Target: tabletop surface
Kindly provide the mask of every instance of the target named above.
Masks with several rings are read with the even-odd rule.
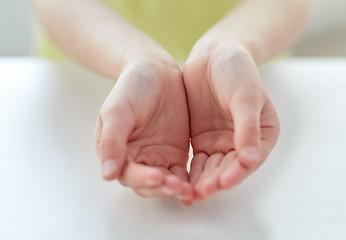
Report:
[[[102,180],[99,163],[95,154],[93,139],[95,122],[101,104],[115,83],[72,64],[59,64],[33,58],[0,58],[0,240],[33,239],[37,240],[50,239],[115,239],[119,240],[136,239],[238,239],[242,240],[285,239],[346,240],[346,59],[293,59],[270,63],[260,68],[264,83],[278,111],[281,123],[281,134],[277,145],[265,163],[255,173],[234,189],[219,193],[202,203],[189,207],[185,207],[174,201],[159,199],[142,199],[116,182],[108,183]]]

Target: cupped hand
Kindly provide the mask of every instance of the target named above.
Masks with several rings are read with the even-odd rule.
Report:
[[[191,166],[190,181],[194,186],[196,193],[194,201],[201,201],[222,189],[228,189],[237,184],[259,167],[264,161],[276,143],[279,133],[279,121],[274,107],[265,90],[256,65],[250,54],[244,47],[227,45],[223,46],[215,46],[204,51],[194,48],[184,68],[184,82],[187,94],[190,118],[191,143],[193,148],[194,155]]]
[[[97,123],[96,132],[96,147],[98,156],[101,161],[103,176],[106,180],[118,179],[120,183],[133,189],[134,192],[143,197],[164,197],[178,199],[186,203],[193,198],[193,189],[188,180],[188,173],[186,169],[189,147],[189,121],[186,97],[181,71],[177,65],[171,61],[163,61],[159,59],[148,59],[137,60],[126,66],[122,72],[117,82],[102,106]]]

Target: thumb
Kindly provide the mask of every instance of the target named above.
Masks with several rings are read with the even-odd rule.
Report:
[[[260,121],[260,117],[263,104],[261,97],[257,97],[248,92],[235,97],[231,104],[231,113],[233,118],[234,124],[234,139],[235,147],[240,163],[244,166],[248,168],[253,168],[258,166],[261,162],[260,155],[261,134]]]
[[[101,114],[97,122],[96,133],[96,146],[97,154],[101,162],[103,178],[107,180],[111,180],[118,179],[121,173],[124,163],[126,159],[127,145],[127,141],[130,134],[133,128],[132,122],[124,111],[121,111],[121,109],[113,108],[112,110],[105,113],[106,114]]]

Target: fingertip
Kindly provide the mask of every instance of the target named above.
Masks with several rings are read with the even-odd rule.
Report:
[[[187,201],[187,200],[191,201],[193,199],[194,195],[193,187],[189,184],[188,183],[184,183],[183,186],[178,195],[178,199]]]
[[[217,183],[212,179],[208,179],[196,185],[196,192],[198,192],[201,196],[206,197],[208,197],[214,194],[218,189]]]
[[[205,200],[205,199],[206,198],[201,195],[197,193],[194,197],[193,202],[196,203],[200,203]]]
[[[246,146],[241,149],[239,156],[240,161],[245,167],[252,168],[258,166],[260,163],[260,156],[256,147],[252,146]]]
[[[229,189],[236,185],[237,183],[237,182],[234,177],[234,175],[229,173],[227,173],[223,174],[220,178],[220,187],[224,190]]]
[[[158,186],[162,184],[164,179],[159,176],[151,176],[151,178],[146,180],[146,185],[150,187],[153,187]]]
[[[233,165],[228,169],[224,171],[220,177],[219,181],[220,187],[224,190],[229,189],[233,187],[238,184],[245,178],[247,170],[237,164]]]
[[[161,189],[164,194],[164,195],[168,196],[172,196],[170,197],[177,195],[180,191],[182,187],[182,183],[180,179],[176,177],[172,176],[167,176],[163,185]]]
[[[127,186],[133,188],[147,187],[151,188],[156,187],[161,187],[165,182],[165,175],[161,170],[154,167],[151,167],[144,165],[132,162],[125,162],[126,166],[124,166],[120,176],[119,180],[122,185]]]
[[[119,173],[118,175],[119,166],[116,160],[114,159],[110,159],[103,162],[101,167],[102,169],[102,174],[104,179],[109,181],[118,178]]]
[[[182,200],[181,202],[184,206],[189,207],[193,205],[193,202],[191,201],[186,200]]]
[[[170,189],[177,192],[177,191],[181,190],[182,186],[183,188],[183,183],[181,179],[179,177],[171,175],[167,175],[169,176],[166,176],[165,182],[165,186]]]
[[[136,166],[141,168],[136,169],[138,170],[140,169],[141,172],[137,171],[133,174],[138,174],[138,176],[142,174],[143,174],[142,177],[138,179],[136,184],[141,184],[141,178],[145,178],[146,178],[145,183],[148,187],[157,187],[162,185],[165,181],[165,175],[158,169],[146,166],[142,168],[142,166]]]
[[[161,188],[161,189],[163,193],[167,196],[172,196],[176,195],[177,192],[176,191],[164,186]]]

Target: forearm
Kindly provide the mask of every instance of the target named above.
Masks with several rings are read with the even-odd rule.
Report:
[[[237,8],[233,10],[203,36],[201,40],[209,39],[209,48],[214,44],[218,44],[224,41],[234,42],[235,45],[239,43],[247,49],[253,57],[256,63],[259,64],[277,54],[283,51],[292,45],[296,41],[304,26],[307,18],[308,6],[308,0],[244,0]]]
[[[158,44],[141,32],[129,24],[98,0],[33,0],[37,12],[48,34],[54,43],[64,51],[68,55],[87,67],[92,69],[108,77],[117,78],[121,72],[122,68],[132,59],[141,58],[153,58],[168,55]]]

